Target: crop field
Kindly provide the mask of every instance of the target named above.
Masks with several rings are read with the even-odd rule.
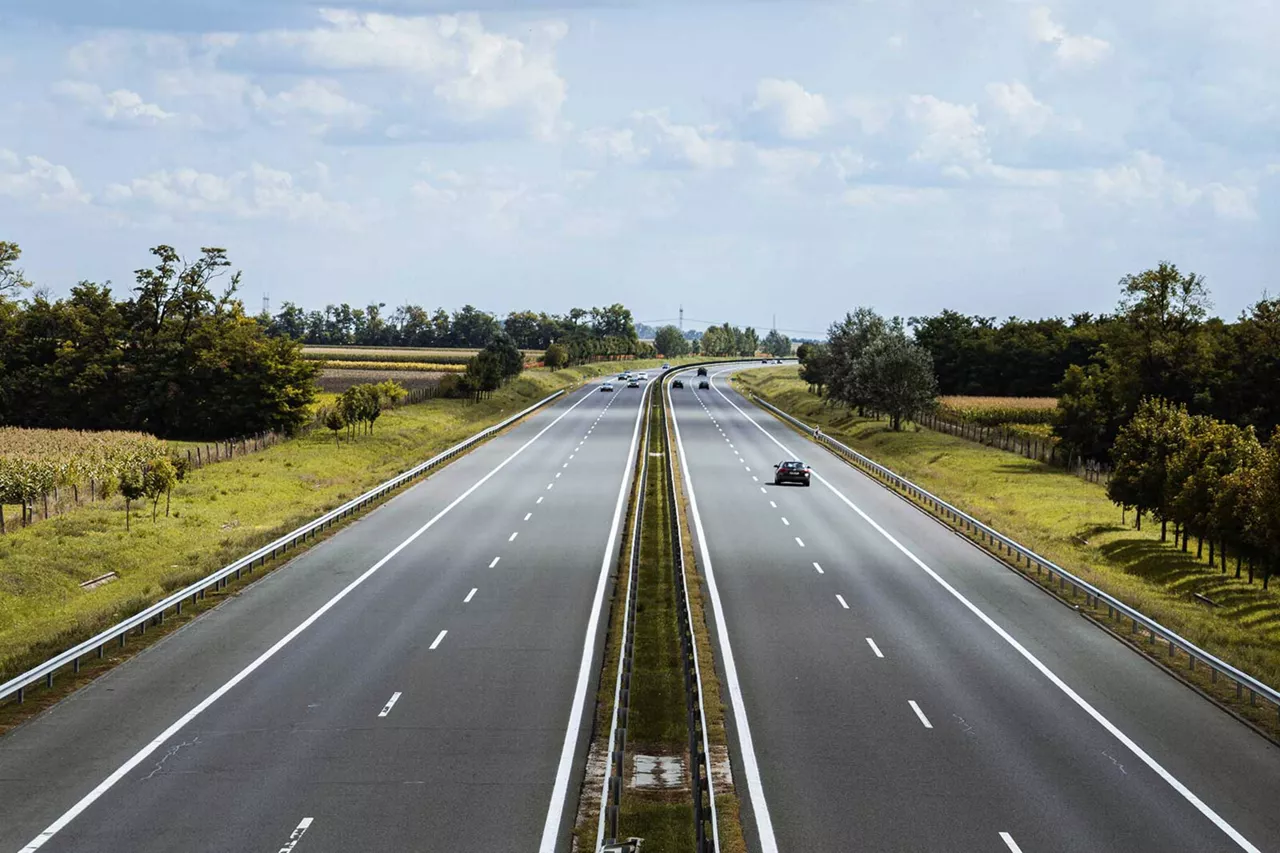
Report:
[[[1057,399],[1052,397],[993,397],[971,396],[944,396],[939,398],[940,414],[985,426],[1016,424],[1028,425],[1051,424],[1055,421]]]
[[[352,386],[367,383],[376,383],[389,380],[397,382],[408,390],[434,386],[440,378],[451,373],[456,373],[457,369],[437,370],[419,369],[415,366],[407,367],[400,365],[395,368],[363,368],[355,369],[326,367],[317,379],[317,384],[323,395],[338,394]]]
[[[326,360],[325,365],[326,369],[340,369],[374,371],[412,371],[446,373],[451,372],[460,373],[466,370],[466,364],[435,363],[408,361],[387,361],[383,362],[361,361]]]
[[[403,363],[410,362],[437,365],[465,365],[479,350],[472,348],[417,348],[395,347],[319,346],[304,346],[303,355],[305,359],[341,362]],[[540,359],[543,352],[535,350],[523,350],[526,363]]]

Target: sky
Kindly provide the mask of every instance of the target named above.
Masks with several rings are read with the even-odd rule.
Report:
[[[0,18],[0,239],[19,242],[28,278],[60,295],[79,280],[110,281],[122,291],[162,242],[193,256],[201,246],[221,245],[244,274],[240,293],[252,310],[290,300],[312,309],[339,302],[553,311],[623,302],[639,321],[723,321],[814,336],[859,304],[906,317],[950,309],[987,316],[1057,316],[1114,309],[1120,278],[1168,260],[1206,277],[1218,315],[1232,317],[1280,284],[1280,9],[1270,0],[1144,0],[783,2],[491,0],[466,10],[431,0],[350,0],[327,7],[289,0],[5,0]]]

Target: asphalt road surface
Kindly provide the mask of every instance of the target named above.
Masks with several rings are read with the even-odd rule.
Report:
[[[735,773],[752,851],[977,851],[1165,853],[1280,849],[1280,750],[1079,615],[868,478],[746,401],[718,374],[709,390],[698,391],[690,373],[684,390],[672,390],[681,446],[695,497],[701,566],[713,595],[718,664],[726,681]],[[773,465],[794,454],[814,467],[811,487],[772,486]]]
[[[639,424],[641,391],[598,392],[595,383],[548,408],[442,470],[0,740],[0,849],[91,852],[272,851],[331,853],[358,851],[492,851],[564,849],[583,766],[602,631],[601,605],[618,544],[622,500]]]

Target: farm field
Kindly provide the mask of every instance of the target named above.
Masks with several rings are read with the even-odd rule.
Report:
[[[358,384],[394,381],[409,390],[434,386],[440,378],[456,371],[450,371],[407,369],[332,368],[326,367],[317,379],[317,384],[321,392],[320,404],[324,404],[327,395],[339,394],[348,388]]]
[[[473,348],[429,348],[330,346],[308,345],[303,347],[303,357],[312,360],[319,360],[349,362],[378,362],[382,363],[411,362],[434,364],[464,364],[480,350]],[[522,350],[527,363],[539,360],[544,353],[537,350]]]
[[[161,512],[157,523],[135,504],[132,532],[126,535],[122,500],[118,496],[7,534],[0,542],[5,570],[0,574],[0,681],[137,610],[418,462],[553,392],[620,369],[617,363],[604,362],[557,371],[529,370],[481,403],[443,398],[386,411],[373,434],[335,445],[333,436],[324,429],[243,457],[193,471],[174,489],[169,519]],[[113,570],[120,579],[90,591],[79,588],[80,583]],[[653,368],[662,361],[627,361],[627,367]]]
[[[1252,584],[1214,567],[1160,540],[1159,524],[1145,525],[1140,532],[1121,522],[1121,510],[1109,501],[1103,488],[1052,466],[930,429],[889,432],[885,422],[860,418],[809,393],[794,367],[751,370],[735,380],[742,391],[755,394],[842,441],[1157,620],[1201,646],[1268,683],[1280,683],[1280,589],[1263,590],[1260,581]],[[1192,596],[1198,592],[1221,606],[1209,609]]]
[[[1052,397],[996,397],[974,396],[943,396],[938,398],[939,414],[986,426],[994,426],[1008,424],[1052,424],[1056,415],[1057,398]]]

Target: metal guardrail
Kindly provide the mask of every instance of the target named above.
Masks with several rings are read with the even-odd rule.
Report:
[[[875,476],[903,494],[923,504],[945,520],[995,549],[998,554],[1007,553],[1017,565],[1025,561],[1028,569],[1035,567],[1037,574],[1047,571],[1050,584],[1056,579],[1063,595],[1069,586],[1073,600],[1083,594],[1089,608],[1107,607],[1108,619],[1129,621],[1132,635],[1146,630],[1151,646],[1159,640],[1168,644],[1170,659],[1181,649],[1188,655],[1188,669],[1194,671],[1198,663],[1209,666],[1214,684],[1222,675],[1234,683],[1238,701],[1248,691],[1250,705],[1256,705],[1259,697],[1276,706],[1280,717],[1280,692],[1214,656],[1152,619],[999,532],[885,467],[753,394],[753,401],[861,469]]]
[[[477,444],[565,394],[561,389],[516,414],[470,437],[426,461],[379,485],[350,501],[241,558],[89,639],[0,685],[0,703],[14,696],[19,703],[24,701],[26,688],[42,680],[51,688],[56,673],[69,665],[78,673],[82,659],[91,653],[102,658],[107,644],[114,641],[124,648],[127,635],[135,630],[143,634],[148,624],[162,624],[166,612],[171,610],[180,615],[185,602],[196,603],[211,587],[225,588],[232,576],[238,580],[243,572],[252,572],[254,565],[261,565],[350,515],[375,502],[433,468],[452,460]]]

